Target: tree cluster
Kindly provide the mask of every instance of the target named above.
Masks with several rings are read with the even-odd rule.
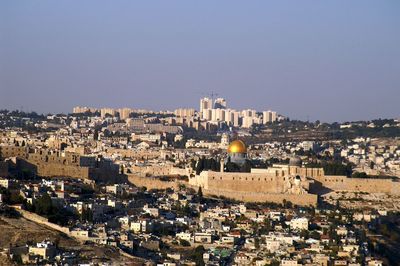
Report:
[[[235,163],[228,161],[225,166],[225,172],[251,172],[251,169],[253,166],[252,162],[250,160],[246,160],[244,164],[242,165],[241,166]]]
[[[196,174],[198,175],[203,171],[211,170],[214,171],[220,171],[220,161],[213,158],[205,158],[203,157],[198,160],[195,170],[196,170]]]
[[[16,191],[14,191],[7,189],[3,187],[0,187],[0,194],[2,194],[2,201],[7,204],[12,205],[17,204],[21,204],[23,203],[23,199],[21,195]]]
[[[76,218],[74,214],[64,208],[60,208],[53,204],[51,197],[45,192],[41,197],[33,201],[32,204],[24,202],[24,208],[29,211],[34,212],[39,215],[47,217],[49,222],[55,223],[61,225],[67,225],[69,220]]]
[[[329,162],[324,161],[320,163],[309,163],[306,167],[323,168],[324,170],[325,175],[330,175],[345,176],[350,177],[352,174],[352,166],[350,163],[344,164],[341,162],[337,161],[333,161]]]

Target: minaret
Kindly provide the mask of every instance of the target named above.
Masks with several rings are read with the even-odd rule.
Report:
[[[221,159],[220,162],[220,171],[221,173],[224,172],[224,159]]]
[[[229,135],[227,133],[223,133],[221,137],[221,146],[226,147],[229,145]]]

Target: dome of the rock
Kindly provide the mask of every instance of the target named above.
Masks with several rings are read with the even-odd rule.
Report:
[[[231,142],[228,148],[228,153],[247,153],[247,149],[246,146],[243,141],[239,140],[234,140],[236,141]]]

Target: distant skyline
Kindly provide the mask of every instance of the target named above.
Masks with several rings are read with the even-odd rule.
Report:
[[[227,99],[228,106],[237,109],[275,110],[291,119],[331,121],[350,121],[400,117],[400,1],[245,1],[76,1],[47,1],[0,1],[0,109],[21,109],[43,113],[71,112],[74,106],[111,107],[125,107],[158,110],[172,110],[182,107],[199,108],[199,99],[212,91]]]

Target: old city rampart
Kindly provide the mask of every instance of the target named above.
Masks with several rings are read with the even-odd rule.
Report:
[[[16,166],[20,171],[29,170],[37,175],[44,177],[55,177],[62,176],[83,179],[89,179],[108,182],[118,182],[121,178],[119,175],[119,167],[107,161],[91,156],[83,156],[77,153],[55,151],[46,149],[29,150],[27,147],[9,146],[0,146],[0,158],[17,157]]]
[[[315,182],[314,187],[312,190],[313,193],[321,194],[324,190],[322,189],[326,188],[333,191],[361,192],[372,193],[385,193],[395,195],[400,195],[400,182],[393,180],[389,178],[384,179],[382,178],[349,178],[345,176],[324,176],[326,175],[314,178]]]

